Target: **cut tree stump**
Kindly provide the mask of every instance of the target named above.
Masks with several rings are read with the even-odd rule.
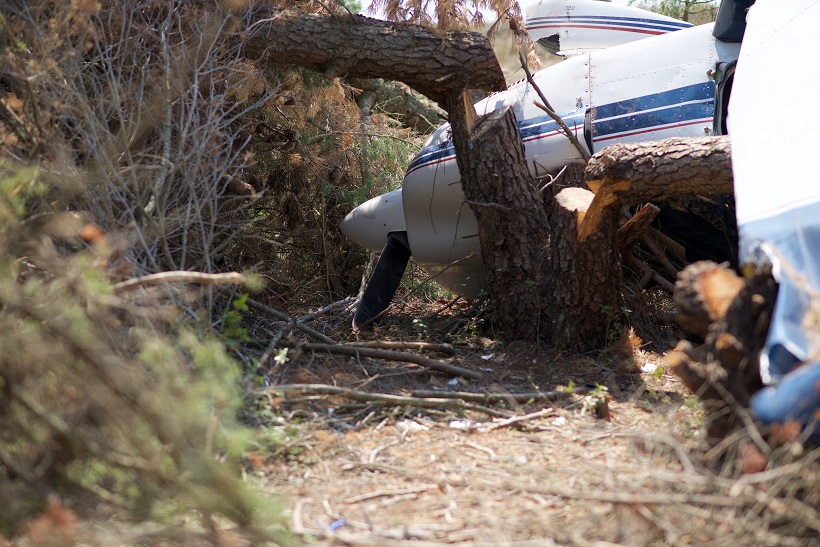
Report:
[[[621,309],[621,268],[617,242],[617,224],[618,212],[615,208],[604,211],[605,217],[597,230],[584,238],[580,237],[587,212],[594,198],[593,192],[580,188],[566,188],[560,192],[548,206],[547,216],[551,232],[549,269],[543,310],[553,344],[558,347],[580,352],[604,348],[610,339],[621,335],[611,330],[624,319],[617,317]]]
[[[762,388],[758,356],[765,342],[778,288],[769,272],[760,272],[748,279],[741,278],[725,266],[709,262],[698,262],[687,267],[678,277],[674,298],[687,329],[705,333],[704,345],[696,349],[691,343],[683,341],[667,357],[667,364],[702,401],[707,415],[707,432],[710,442],[717,443],[734,430],[744,425],[743,418],[752,395]]]
[[[515,114],[511,107],[502,108],[475,122],[473,131],[469,131],[470,115],[466,112],[463,120],[451,114],[459,110],[459,102],[464,103],[464,98],[453,97],[451,101],[457,104],[449,109],[453,124],[453,138],[458,150],[457,158],[465,199],[472,209],[476,217],[482,254],[490,295],[495,303],[500,329],[509,339],[536,340],[542,327],[540,320],[545,270],[545,249],[549,233],[546,214],[542,206],[535,183],[528,170]]]

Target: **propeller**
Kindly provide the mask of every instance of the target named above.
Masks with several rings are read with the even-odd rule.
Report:
[[[407,240],[406,232],[393,232],[388,235],[388,238],[355,313],[352,326],[356,330],[367,330],[371,329],[382,313],[386,310],[397,290],[411,254]]]

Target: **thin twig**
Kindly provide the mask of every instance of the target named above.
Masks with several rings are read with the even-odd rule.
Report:
[[[540,392],[510,393],[481,393],[424,390],[417,390],[412,392],[412,396],[417,397],[431,397],[460,399],[465,401],[489,404],[496,402],[508,402],[513,401],[519,403],[526,403],[532,401],[553,401],[570,397],[577,394],[583,394],[588,393],[590,389],[585,387],[572,388],[574,389]]]
[[[306,343],[298,346],[302,349],[313,351],[324,351],[343,354],[413,363],[428,368],[452,375],[477,380],[485,378],[483,374],[438,360],[415,354],[375,348],[356,347],[351,345]]]
[[[549,102],[535,82],[523,54],[519,52],[519,57],[521,65],[525,72],[527,80],[541,99],[543,103],[534,102],[535,106],[543,110],[557,123],[581,156],[585,164],[588,162],[591,157],[589,153],[578,140],[572,131],[563,120],[555,111],[551,106]]]
[[[451,344],[441,343],[433,343],[417,341],[396,341],[375,340],[371,341],[359,341],[347,343],[348,346],[367,348],[375,348],[395,350],[423,350],[435,352],[446,353],[451,355],[455,353],[455,349]]]
[[[519,423],[548,415],[552,414],[556,411],[551,408],[547,408],[528,414],[520,416],[514,416],[507,419],[484,426],[481,426],[477,429],[482,432],[489,432],[500,428],[505,427]]]
[[[350,296],[330,304],[314,312],[302,316],[298,318],[298,322],[307,322],[338,308],[350,305],[355,305],[357,298],[352,296]]]
[[[675,266],[655,239],[649,234],[649,233],[645,232],[640,236],[641,242],[645,244],[668,273],[675,279],[680,272],[680,269]]]
[[[629,264],[643,272],[652,272],[652,279],[658,284],[670,292],[674,292],[675,288],[674,284],[664,278],[647,264],[647,263],[643,261],[631,254],[627,258]]]
[[[373,393],[358,391],[346,388],[322,384],[283,384],[257,391],[253,394],[258,397],[264,397],[270,394],[297,395],[307,396],[314,395],[324,395],[341,396],[353,400],[377,406],[408,406],[420,408],[448,409],[461,411],[470,410],[481,412],[492,416],[510,418],[512,413],[491,409],[483,406],[465,402],[458,399],[434,398],[421,398],[379,393]]]
[[[286,314],[263,304],[250,298],[247,298],[246,303],[250,306],[275,318],[289,323],[293,318]],[[301,330],[310,336],[326,344],[336,344],[337,342],[331,338],[302,323],[297,321],[294,327]],[[237,297],[240,296],[237,292],[233,294]]]
[[[245,276],[236,272],[213,274],[189,271],[168,271],[143,276],[127,280],[113,285],[112,290],[114,294],[118,294],[133,290],[139,287],[152,286],[167,283],[183,283],[216,284],[222,285],[231,284],[238,284],[243,285],[245,282]]]
[[[411,494],[416,494],[432,490],[438,490],[439,486],[436,484],[401,489],[385,490],[379,490],[346,499],[343,503],[352,504],[381,497],[390,497]]]

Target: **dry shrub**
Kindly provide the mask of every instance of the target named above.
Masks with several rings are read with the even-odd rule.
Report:
[[[194,508],[206,515],[221,514],[246,527],[258,521],[259,500],[234,474],[236,461],[245,433],[234,420],[241,402],[236,380],[239,370],[213,332],[228,315],[229,299],[214,289],[159,288],[115,296],[110,284],[129,277],[168,270],[257,270],[270,281],[265,297],[293,306],[357,290],[366,254],[342,239],[337,223],[355,204],[398,185],[409,155],[417,149],[420,139],[383,118],[361,127],[353,89],[300,70],[259,67],[244,57],[237,32],[245,24],[243,12],[223,13],[215,2],[113,2],[16,0],[0,5],[0,262],[0,410],[5,424],[0,435],[0,531],[6,535],[21,532],[27,517],[40,512],[49,492],[58,492],[82,511],[100,503],[145,519]]]
[[[0,406],[4,426],[0,432],[0,485],[4,502],[0,516],[0,531],[13,535],[39,509],[49,492],[57,492],[85,511],[103,502],[113,511],[125,510],[142,519],[196,508],[206,516],[221,514],[256,534],[261,500],[238,477],[236,464],[246,435],[235,422],[241,400],[234,362],[227,357],[223,343],[192,323],[183,321],[175,307],[158,306],[165,300],[146,293],[141,300],[116,297],[106,277],[107,247],[87,244],[69,222],[43,224],[31,223],[24,203],[47,191],[37,168],[2,172],[2,235],[0,242]]]
[[[207,517],[218,513],[247,528],[258,521],[261,499],[238,478],[236,463],[246,434],[235,421],[241,399],[236,379],[238,368],[209,329],[215,322],[207,292],[161,290],[120,298],[111,293],[111,280],[168,269],[220,270],[220,259],[235,243],[235,235],[248,228],[249,199],[227,191],[253,161],[249,146],[253,112],[275,95],[278,87],[241,55],[241,44],[230,34],[238,21],[224,13],[211,13],[195,2],[78,2],[5,2],[0,9],[0,74],[2,171],[0,179],[0,408],[4,423],[0,436],[0,530],[7,535],[20,532],[28,517],[39,512],[49,492],[58,492],[86,511],[100,503],[144,519],[196,508]]]

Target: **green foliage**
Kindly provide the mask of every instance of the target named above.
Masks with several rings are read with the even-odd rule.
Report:
[[[191,509],[219,513],[246,527],[254,523],[262,506],[261,497],[240,480],[236,463],[250,437],[234,418],[243,400],[236,380],[237,368],[220,340],[178,322],[170,335],[158,331],[161,313],[147,323],[136,319],[131,301],[115,296],[94,265],[94,249],[63,255],[55,251],[55,239],[29,233],[23,203],[37,195],[38,188],[29,170],[0,179],[0,201],[8,206],[2,218],[4,238],[0,239],[0,360],[0,409],[5,419],[0,434],[0,484],[5,496],[0,515],[1,533],[12,536],[30,513],[38,509],[43,492],[54,491],[77,501],[79,492],[96,494],[101,501],[131,510],[135,516],[156,518],[160,499],[164,511],[182,512]],[[236,312],[248,310],[242,297],[233,304]]]
[[[664,15],[695,24],[701,24],[714,21],[717,15],[717,2],[714,0],[630,0],[629,5],[639,7],[645,9]]]
[[[627,307],[623,306],[616,310],[613,306],[607,305],[601,306],[601,313],[605,316],[607,323],[607,344],[611,344],[618,340],[621,336],[628,323],[627,321],[629,316],[632,312]]]
[[[228,349],[233,349],[242,344],[250,340],[247,329],[241,325],[244,318],[243,314],[249,310],[247,303],[248,293],[244,293],[232,302],[232,309],[223,315],[221,321],[221,336]]]
[[[348,9],[351,13],[356,14],[362,14],[364,10],[362,0],[339,0],[339,4],[343,6]]]

